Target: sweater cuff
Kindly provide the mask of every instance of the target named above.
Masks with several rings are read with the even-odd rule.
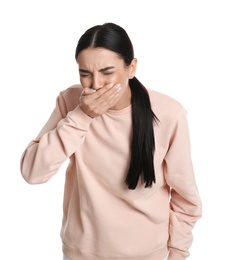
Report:
[[[168,260],[184,260],[187,258],[178,253],[173,251],[170,251],[168,258]]]

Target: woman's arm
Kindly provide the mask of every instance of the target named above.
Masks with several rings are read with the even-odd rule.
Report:
[[[189,131],[186,117],[186,113],[184,109],[181,109],[178,114],[177,120],[173,126],[169,148],[165,158],[165,176],[167,183],[171,188],[170,209],[170,230],[169,228],[170,237],[168,243],[170,253],[168,259],[171,260],[185,260],[189,255],[189,249],[192,243],[192,230],[197,220],[201,217],[202,211],[201,201],[199,195],[195,180],[191,157]]]
[[[62,163],[76,151],[83,141],[91,123],[92,119],[83,112],[78,105],[74,110],[67,113],[65,102],[61,92],[57,99],[56,106],[49,119],[40,132],[37,138],[29,143],[22,156],[20,163],[22,176],[28,183],[33,184],[43,183],[47,181],[55,174],[56,174]]]

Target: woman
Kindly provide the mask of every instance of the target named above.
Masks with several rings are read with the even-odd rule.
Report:
[[[192,228],[201,215],[201,203],[195,181],[190,152],[189,134],[185,110],[179,102],[163,94],[145,88],[135,76],[137,63],[131,41],[124,29],[112,22],[90,28],[81,36],[76,49],[75,57],[78,64],[81,84],[72,86],[59,93],[54,111],[36,139],[30,142],[21,159],[21,172],[25,180],[31,184],[46,182],[55,174],[66,159],[70,160],[66,175],[61,236],[63,247],[64,259],[81,260],[97,259],[163,260],[161,259],[179,260],[186,259],[189,255],[189,249],[192,243]]]

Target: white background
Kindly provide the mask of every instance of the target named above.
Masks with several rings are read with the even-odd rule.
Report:
[[[28,185],[21,176],[19,164],[21,155],[29,141],[35,137],[48,118],[55,105],[55,100],[59,92],[73,84],[79,83],[78,70],[74,57],[76,43],[83,32],[89,27],[106,22],[114,22],[124,27],[130,36],[135,48],[135,55],[138,59],[138,70],[136,75],[145,86],[169,95],[181,102],[187,110],[192,144],[192,153],[196,178],[203,204],[203,216],[194,229],[194,240],[189,260],[232,259],[232,234],[233,230],[232,195],[233,168],[232,137],[233,130],[232,117],[233,107],[232,103],[233,71],[233,15],[232,1],[219,0],[171,1],[101,0],[63,1],[59,0],[21,1],[0,1],[0,71],[1,141],[0,202],[1,212],[0,217],[1,259],[48,260],[62,259],[60,233],[61,224],[64,174],[65,164],[48,183],[41,185]]]

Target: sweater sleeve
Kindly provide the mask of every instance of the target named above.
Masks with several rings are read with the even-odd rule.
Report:
[[[185,260],[189,255],[189,249],[192,244],[192,230],[197,220],[201,217],[202,211],[201,202],[195,179],[191,157],[189,132],[185,109],[181,109],[176,120],[172,127],[170,142],[169,148],[165,158],[165,176],[167,184],[170,186],[171,193],[170,202],[170,217],[169,238],[168,245],[170,253],[168,259],[171,260]]]
[[[69,111],[66,115],[65,104],[61,93],[57,99],[56,106],[49,119],[38,135],[36,139],[31,141],[23,153],[20,161],[21,173],[26,182],[33,184],[37,184],[46,182],[55,174],[56,174],[61,165],[75,152],[82,143],[93,119],[86,115],[78,105],[73,111]]]

